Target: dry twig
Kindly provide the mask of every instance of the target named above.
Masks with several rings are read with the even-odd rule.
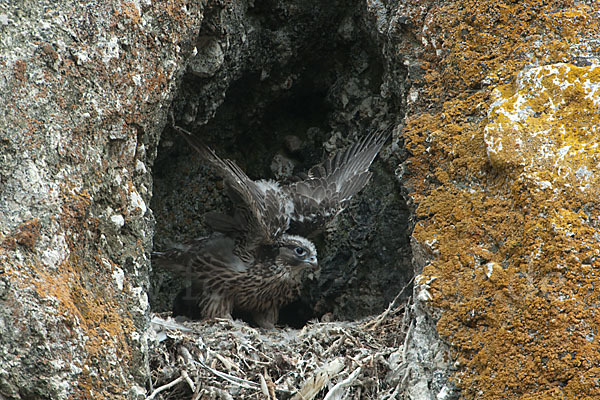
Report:
[[[376,318],[376,319],[365,324],[365,328],[371,329],[375,329],[380,326],[383,322],[389,315],[396,306],[396,304],[400,297],[404,292],[414,281],[414,276],[400,291],[396,296],[392,302],[388,305],[387,309]]]
[[[155,389],[150,396],[146,397],[146,400],[150,400],[154,399],[156,395],[157,395],[161,392],[166,390],[172,387],[185,380],[190,384],[191,383],[192,390],[194,391],[195,389],[186,371],[181,371],[181,375],[179,377],[172,381]]]

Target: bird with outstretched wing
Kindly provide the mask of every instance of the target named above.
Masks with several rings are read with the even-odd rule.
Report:
[[[211,213],[206,214],[206,223],[215,231],[212,235],[183,244],[165,252],[153,253],[153,263],[186,276],[191,280],[197,305],[203,318],[230,318],[234,310],[251,315],[255,323],[262,327],[273,327],[277,321],[280,308],[299,296],[303,278],[307,273],[318,268],[316,247],[306,237],[289,234],[290,224],[320,227],[344,209],[344,204],[367,184],[371,175],[369,167],[389,136],[389,130],[381,130],[371,133],[344,150],[338,151],[325,161],[311,168],[303,179],[285,185],[272,180],[252,180],[231,160],[223,159],[196,137],[178,127],[183,138],[221,175],[234,208],[231,214]]]

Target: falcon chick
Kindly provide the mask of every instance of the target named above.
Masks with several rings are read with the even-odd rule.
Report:
[[[317,252],[313,243],[305,237],[289,234],[290,226],[308,229],[320,227],[343,210],[344,203],[365,186],[371,175],[368,169],[387,138],[388,130],[373,132],[344,150],[338,152],[322,163],[311,168],[304,179],[288,184],[281,184],[272,180],[251,180],[233,161],[221,158],[197,138],[182,129],[177,128],[184,138],[223,178],[227,192],[234,206],[231,215],[208,213],[205,220],[215,233],[209,236],[191,241],[165,252],[153,252],[153,263],[183,275],[191,281],[198,307],[203,318],[230,318],[234,310],[250,314],[258,326],[271,329],[277,321],[280,308],[298,298],[304,277],[318,268]]]

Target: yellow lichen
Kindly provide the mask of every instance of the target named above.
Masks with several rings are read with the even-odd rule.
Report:
[[[537,182],[542,189],[577,187],[586,197],[599,183],[597,167],[600,156],[600,139],[597,132],[600,126],[600,67],[579,67],[561,63],[534,68],[519,74],[515,84],[497,88],[494,92],[492,105],[488,115],[490,121],[485,128],[485,139],[488,146],[488,154],[493,164],[499,167],[515,168],[526,177]]]
[[[428,34],[426,42],[440,45],[420,57],[423,73],[419,103],[408,111],[405,143],[412,154],[407,163],[412,173],[407,183],[418,206],[414,238],[421,243],[435,243],[434,259],[423,271],[422,281],[430,281],[431,304],[443,311],[436,329],[452,345],[460,370],[454,378],[465,398],[492,399],[600,398],[598,380],[600,349],[597,329],[600,317],[595,311],[600,293],[596,271],[600,249],[597,167],[598,163],[598,93],[591,97],[590,88],[599,83],[599,69],[589,66],[577,67],[564,61],[574,60],[577,49],[589,47],[600,34],[596,9],[570,1],[497,2],[499,1],[453,1],[429,8],[426,30],[419,30],[418,37]],[[523,118],[512,118],[520,107]]]

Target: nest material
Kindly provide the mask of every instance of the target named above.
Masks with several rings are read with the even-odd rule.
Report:
[[[156,315],[151,322],[157,337],[150,349],[150,362],[153,386],[147,399],[266,399],[270,400],[347,399],[392,399],[398,397],[401,390],[400,369],[405,368],[402,351],[409,318],[404,306],[394,307],[393,302],[383,314],[360,321],[346,322],[311,323],[300,330],[288,328],[268,330],[250,327],[245,322],[228,320],[197,321],[178,323],[165,314]]]

